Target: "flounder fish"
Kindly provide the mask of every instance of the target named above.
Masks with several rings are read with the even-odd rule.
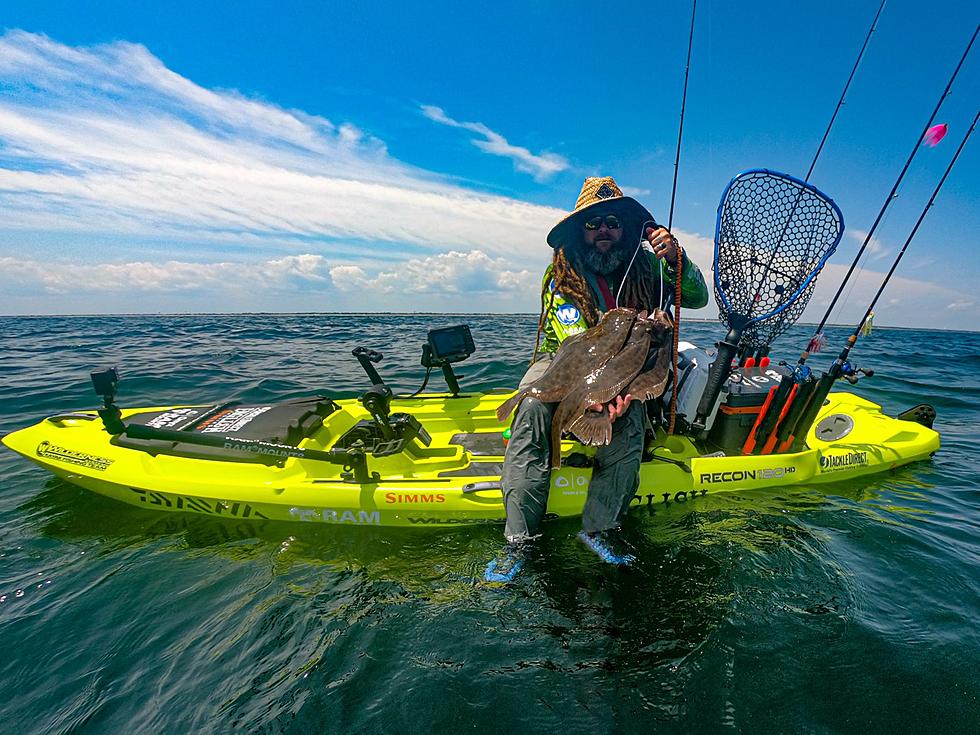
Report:
[[[504,421],[527,395],[542,401],[551,403],[561,401],[570,391],[580,386],[583,378],[602,365],[619,352],[626,341],[637,315],[633,309],[617,308],[603,314],[598,324],[583,333],[569,337],[562,344],[545,373],[537,380],[524,387],[497,409],[497,420]]]
[[[655,323],[651,335],[651,351],[640,372],[629,385],[625,392],[630,395],[636,400],[643,401],[659,398],[664,392],[669,376],[672,343],[671,339],[673,326],[667,314],[663,310],[657,309],[651,319]]]
[[[551,448],[552,468],[561,467],[560,443],[562,432],[569,431],[585,444],[597,446],[610,443],[612,436],[612,421],[604,406],[624,390],[639,401],[660,397],[666,384],[671,343],[668,339],[672,326],[665,312],[658,309],[649,320],[644,313],[634,322],[627,340],[621,351],[587,375],[578,388],[568,393],[557,409],[552,424]],[[603,407],[600,411],[593,410],[596,405]]]

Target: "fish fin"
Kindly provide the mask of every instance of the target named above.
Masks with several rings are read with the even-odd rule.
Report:
[[[503,422],[517,407],[526,394],[526,390],[520,390],[513,396],[498,407],[496,414],[499,422]]]
[[[663,395],[667,382],[668,375],[666,366],[659,366],[651,370],[641,374],[631,383],[626,392],[632,395],[635,400],[642,401],[653,400],[658,398]]]
[[[600,446],[609,444],[612,437],[612,422],[606,410],[596,411],[589,410],[577,419],[569,427],[569,431],[575,435],[582,443],[592,446]]]
[[[632,395],[636,400],[643,401],[659,398],[663,393],[667,383],[668,377],[669,354],[671,345],[665,344],[658,350],[656,359],[652,367],[636,376],[629,385],[625,392]]]

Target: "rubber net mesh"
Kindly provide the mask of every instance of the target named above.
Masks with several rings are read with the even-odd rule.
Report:
[[[750,322],[743,332],[742,345],[764,348],[798,319],[808,302],[816,281],[816,274],[839,241],[843,226],[838,210],[827,198],[802,183],[774,172],[754,171],[740,175],[732,182],[722,203],[716,238],[718,247],[715,286],[717,302],[722,306],[721,321],[731,329],[733,321]],[[811,273],[815,277],[797,294]]]

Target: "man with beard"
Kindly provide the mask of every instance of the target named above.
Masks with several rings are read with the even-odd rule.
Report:
[[[656,308],[668,308],[673,301],[676,266],[679,250],[677,240],[636,200],[623,194],[611,177],[587,177],[574,210],[554,227],[546,239],[555,252],[542,281],[542,304],[533,362],[521,382],[522,387],[543,375],[563,339],[596,325],[601,314],[620,305],[651,312]],[[501,554],[488,565],[485,577],[490,581],[509,581],[522,568],[527,542],[537,536],[551,485],[549,434],[555,406],[528,397],[523,400],[513,420],[501,481],[506,513],[505,535],[508,543]],[[612,442],[598,448],[583,513],[583,528],[578,537],[604,560],[617,565],[629,564],[633,558],[620,533],[620,525],[637,487],[644,440],[644,410],[627,395],[618,397],[600,410],[608,410],[614,422]],[[708,303],[708,291],[699,269],[683,253],[681,298],[684,308],[701,308]]]

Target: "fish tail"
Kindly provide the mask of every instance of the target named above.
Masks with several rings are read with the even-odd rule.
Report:
[[[612,437],[612,423],[605,411],[601,412],[590,412],[573,421],[569,429],[582,443],[592,446],[600,446],[609,444]]]
[[[503,422],[517,407],[526,394],[526,390],[521,390],[497,408],[496,415],[499,422]]]
[[[554,422],[551,428],[551,468],[556,470],[561,468],[561,428]]]
[[[638,376],[626,391],[631,394],[635,400],[644,401],[654,400],[660,397],[664,392],[668,378],[666,369],[656,369],[649,373]]]

